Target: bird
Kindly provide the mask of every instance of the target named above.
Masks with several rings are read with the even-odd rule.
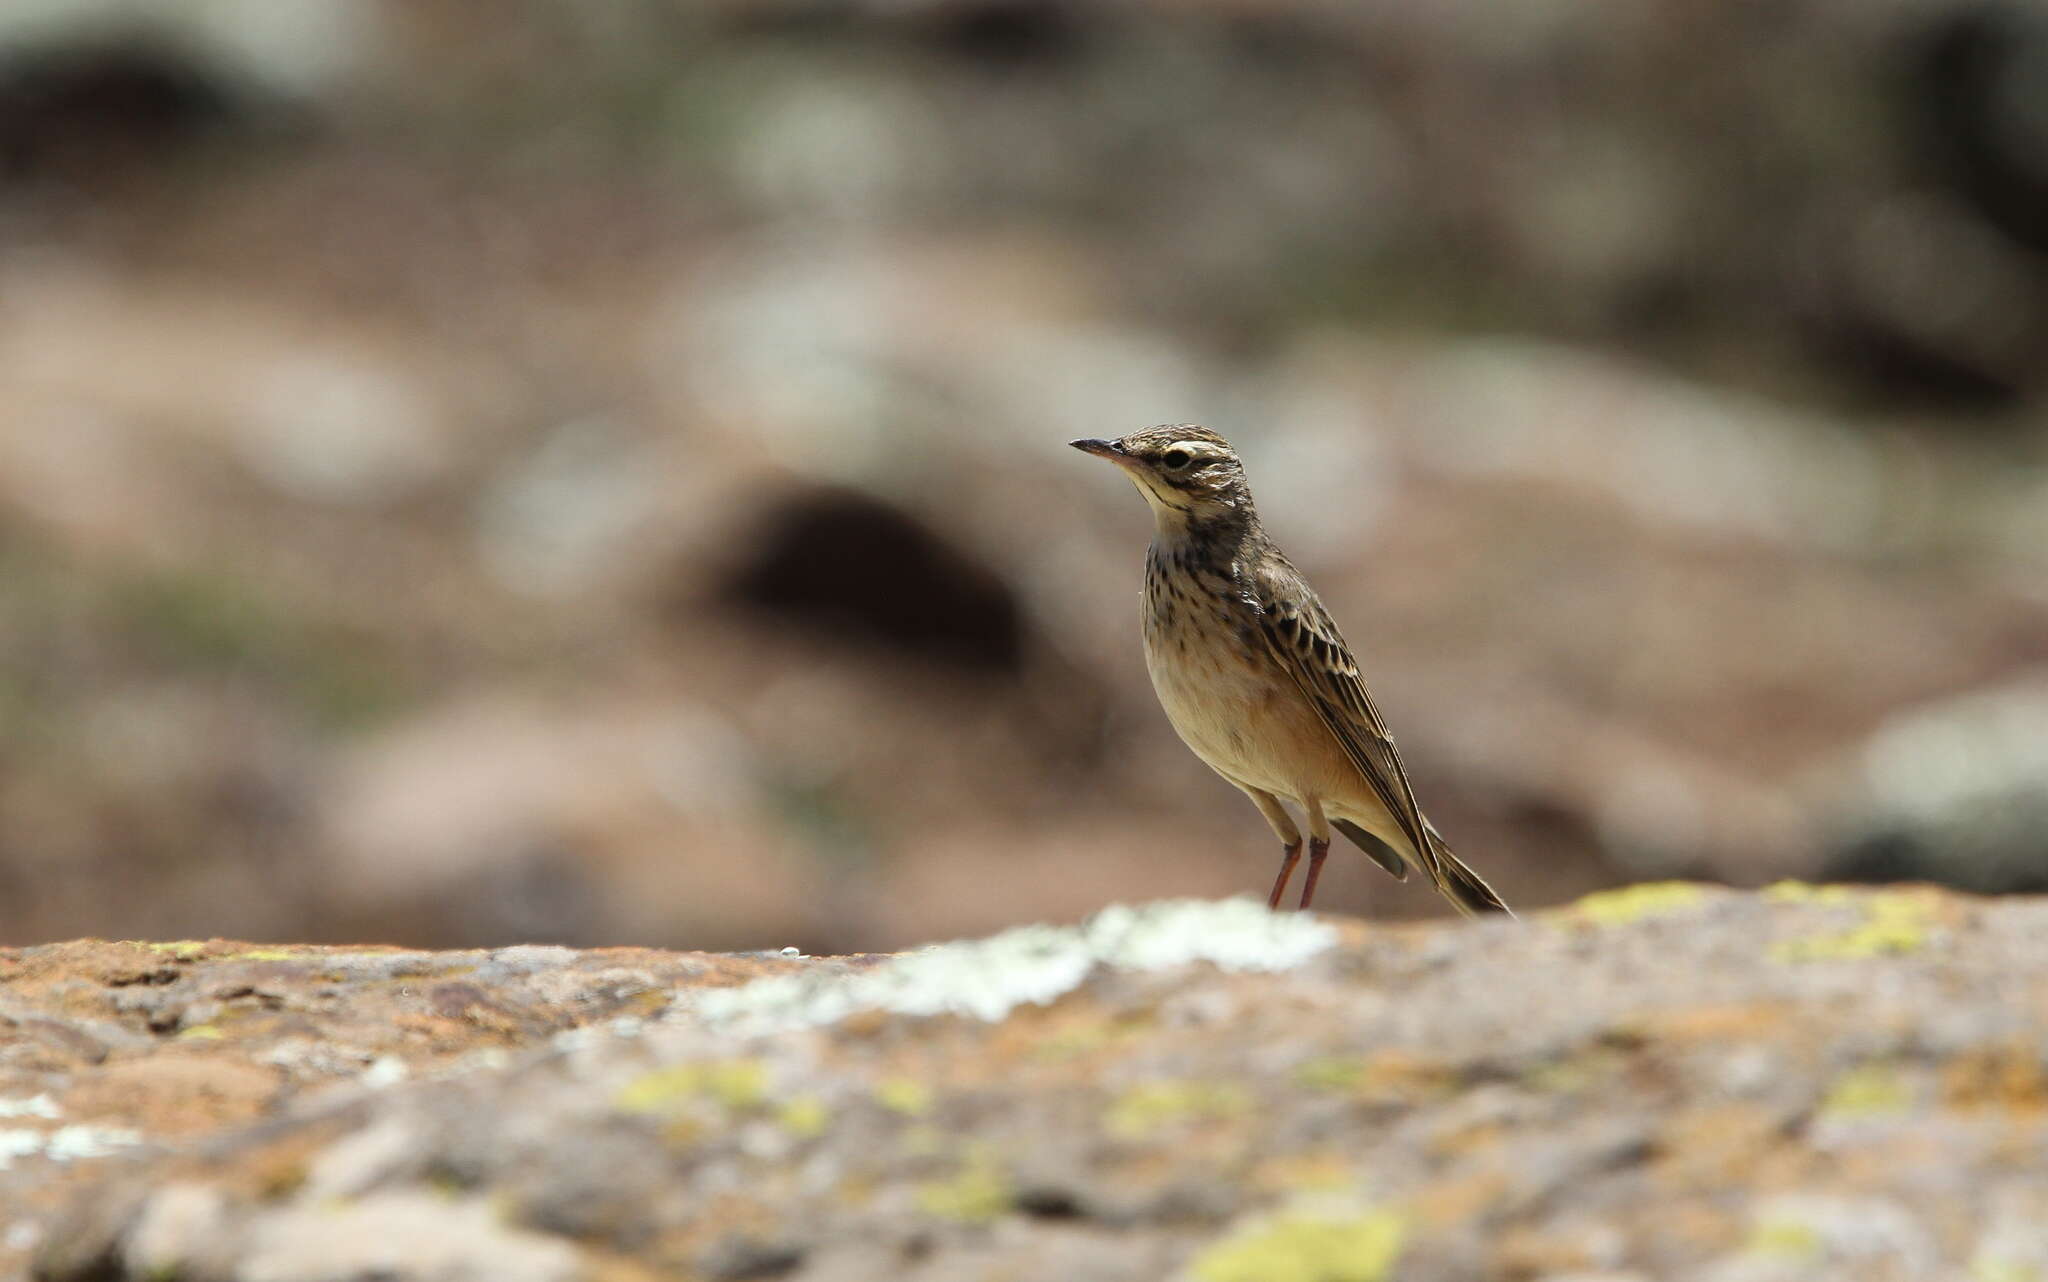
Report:
[[[1412,865],[1462,914],[1511,911],[1497,893],[1452,851],[1418,806],[1394,742],[1341,633],[1317,593],[1263,530],[1241,460],[1223,436],[1198,424],[1152,426],[1114,439],[1074,439],[1072,447],[1117,465],[1135,485],[1154,514],[1154,532],[1146,560],[1142,611],[1145,658],[1155,691],[1175,731],[1202,762],[1250,797],[1283,845],[1282,860],[1267,903],[1277,910],[1302,853],[1303,833],[1283,803],[1293,803],[1306,819],[1308,866],[1298,908],[1310,909],[1334,828],[1396,878],[1405,880]]]

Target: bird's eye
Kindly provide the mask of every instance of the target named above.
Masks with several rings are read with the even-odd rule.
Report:
[[[1161,458],[1162,465],[1171,470],[1179,470],[1187,466],[1191,461],[1191,456],[1188,451],[1178,448],[1167,451]]]

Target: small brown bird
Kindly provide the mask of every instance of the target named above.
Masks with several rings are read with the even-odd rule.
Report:
[[[1137,431],[1117,440],[1076,439],[1072,446],[1119,465],[1154,511],[1155,531],[1146,562],[1144,638],[1148,670],[1170,722],[1198,757],[1251,798],[1283,843],[1283,859],[1268,901],[1276,909],[1301,853],[1302,833],[1281,802],[1294,801],[1307,819],[1309,865],[1299,907],[1310,907],[1334,826],[1398,880],[1416,865],[1461,913],[1509,910],[1482,878],[1454,855],[1419,809],[1390,734],[1339,631],[1315,592],[1264,532],[1240,462],[1224,438],[1198,425],[1165,425]]]

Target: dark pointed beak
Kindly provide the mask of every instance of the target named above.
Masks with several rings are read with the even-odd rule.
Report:
[[[1072,447],[1092,455],[1115,460],[1127,457],[1124,450],[1117,442],[1108,440],[1084,438],[1069,442]]]

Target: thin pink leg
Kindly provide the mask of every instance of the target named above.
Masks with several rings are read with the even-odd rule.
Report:
[[[1325,838],[1313,838],[1309,840],[1309,863],[1299,908],[1304,911],[1310,908],[1321,870],[1329,849],[1329,840]],[[1275,888],[1275,903],[1277,904],[1278,887]]]
[[[1277,910],[1283,893],[1300,857],[1302,844],[1298,836],[1295,841],[1287,844],[1283,849],[1283,861],[1269,897],[1268,910]]]

